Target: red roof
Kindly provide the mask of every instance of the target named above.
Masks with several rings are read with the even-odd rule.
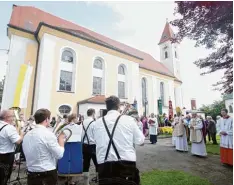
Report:
[[[131,47],[119,42],[102,35],[92,31],[88,29],[73,23],[43,11],[34,7],[24,6],[18,6],[14,5],[11,17],[10,22],[9,24],[17,27],[23,29],[30,31],[35,32],[40,22],[43,22],[50,25],[78,31],[85,33],[103,42],[107,43],[120,50],[125,51],[130,54],[134,56],[138,56],[138,57],[143,59],[144,60],[140,63],[140,67],[149,70],[165,75],[174,77],[174,75],[161,63],[156,60],[149,54],[139,50]],[[168,28],[164,28],[165,32],[167,32]]]
[[[96,96],[83,100],[77,103],[80,104],[88,103],[101,104],[105,104],[106,97],[103,95],[96,95]]]
[[[170,25],[167,21],[163,31],[159,44],[160,44],[169,40],[173,39],[174,37],[174,33],[170,26]]]

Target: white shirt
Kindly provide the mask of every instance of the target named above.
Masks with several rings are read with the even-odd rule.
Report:
[[[14,126],[7,123],[3,121],[0,121],[0,130],[5,124],[6,126],[0,132],[0,154],[2,154],[11,153],[15,151],[15,144],[20,138],[19,134],[17,132],[16,128]]]
[[[64,148],[59,145],[56,137],[54,133],[53,133],[43,125],[36,125],[36,128],[28,132],[25,136],[23,140],[23,150],[26,158],[26,162],[28,171],[33,172],[43,172],[52,170],[56,169],[56,160],[62,158],[64,152]]]
[[[157,119],[158,118],[150,118],[148,122],[151,120],[155,122],[155,123],[148,124],[149,128],[149,134],[152,135],[157,135],[158,124]]]
[[[233,146],[233,121],[231,117],[227,118],[229,119],[225,119],[221,118],[220,125],[220,129],[219,133],[223,131],[227,133],[227,135],[226,136],[222,135],[221,134],[220,142],[220,146],[226,148],[231,148],[232,150]]]
[[[89,144],[91,145],[95,144],[94,137],[94,130],[95,120],[94,122],[92,117],[88,117],[88,118],[84,120],[83,124],[85,129],[87,129],[88,126],[91,121],[93,121],[89,127],[87,131],[88,138],[89,140]],[[87,136],[86,138],[85,136],[84,143],[87,144],[88,144]],[[84,136],[85,132],[83,130],[82,141],[83,141]]]
[[[82,130],[82,125],[74,124],[76,123],[71,122],[71,123],[65,126],[62,130],[64,130],[65,136],[66,134],[67,138],[70,133],[67,131],[63,129],[67,129],[66,128],[71,130],[72,131],[72,135],[71,136],[68,140],[67,142],[81,142],[82,132],[83,128]]]
[[[114,134],[113,141],[115,145],[120,156],[121,160],[132,161],[136,161],[136,152],[134,146],[134,144],[140,145],[144,143],[145,138],[143,134],[138,127],[137,123],[133,118],[129,116],[123,115],[119,120],[116,127]],[[104,163],[105,157],[107,150],[108,145],[110,140],[101,117],[96,122],[94,126],[94,139],[96,143],[96,155],[98,164]],[[118,111],[112,110],[113,111],[108,111],[107,115],[104,117],[108,128],[110,133],[112,133],[112,130],[115,122],[120,114]],[[111,145],[107,161],[118,161],[118,159],[112,146],[113,145]]]

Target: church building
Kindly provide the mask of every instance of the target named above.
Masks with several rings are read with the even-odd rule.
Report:
[[[158,100],[162,101],[162,112],[168,114],[169,102],[171,99],[173,108],[179,107],[183,107],[180,72],[179,47],[178,43],[172,43],[171,39],[175,36],[168,22],[166,22],[161,38],[158,44],[160,51],[160,61],[156,60],[149,54],[114,40],[73,23],[43,11],[34,7],[13,5],[11,17],[7,29],[7,35],[10,40],[8,63],[2,103],[2,109],[6,109],[12,107],[21,107],[27,118],[40,108],[47,108],[52,112],[52,116],[74,113],[85,115],[88,108],[95,108],[98,117],[105,108],[105,98],[111,95],[115,95],[119,97],[121,102],[136,103],[140,115],[154,113],[158,114]]]

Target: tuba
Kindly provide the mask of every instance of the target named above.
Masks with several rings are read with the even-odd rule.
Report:
[[[12,110],[13,110],[15,118],[15,121],[14,119],[16,129],[19,134],[21,133],[21,129],[22,127],[20,118],[19,114],[21,110],[19,107],[13,107],[9,109]]]
[[[70,138],[72,136],[72,132],[71,130],[67,128],[63,129],[67,124],[68,123],[62,123],[62,117],[58,115],[57,115],[60,120],[60,121],[55,124],[53,131],[53,132],[57,137],[61,136],[59,135],[65,132],[63,131],[68,131],[69,133],[68,137],[66,137],[65,142],[67,142]]]

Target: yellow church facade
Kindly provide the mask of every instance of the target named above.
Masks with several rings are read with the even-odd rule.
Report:
[[[22,108],[27,118],[40,108],[46,108],[50,110],[53,116],[65,114],[69,114],[73,112],[85,115],[88,108],[95,108],[98,116],[101,110],[105,109],[104,98],[114,94],[119,97],[122,102],[127,102],[133,104],[136,100],[140,115],[154,113],[158,114],[158,99],[162,99],[163,105],[163,112],[168,113],[168,101],[172,101],[173,108],[183,106],[183,101],[179,65],[179,46],[170,41],[173,33],[167,22],[165,27],[159,44],[161,55],[160,63],[154,59],[150,55],[110,39],[86,29],[77,29],[74,24],[51,15],[44,20],[45,16],[42,11],[33,7],[26,7],[14,5],[11,18],[8,27],[8,36],[10,40],[10,47],[6,78],[3,95],[2,109],[9,108],[15,106],[20,106],[20,102],[25,102]],[[28,77],[28,86],[24,83],[27,72],[22,72],[22,66],[30,67],[32,71]],[[27,20],[27,25],[17,22],[15,16],[22,20]],[[22,9],[24,13],[18,17]],[[63,20],[64,26],[60,25]],[[36,11],[37,16],[33,17]]]

